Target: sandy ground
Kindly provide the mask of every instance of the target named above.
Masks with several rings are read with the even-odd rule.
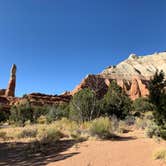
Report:
[[[158,161],[153,160],[152,153],[156,150],[160,148],[165,146],[166,148],[166,143],[164,142],[159,142],[155,141],[152,139],[145,138],[143,132],[141,131],[134,131],[136,132],[131,132],[124,135],[122,139],[117,140],[113,141],[88,141],[77,144],[65,151],[60,155],[64,157],[65,158],[60,158],[55,162],[49,163],[48,166],[165,166],[166,164],[163,162],[158,160]],[[76,154],[74,155],[69,155],[71,154]]]

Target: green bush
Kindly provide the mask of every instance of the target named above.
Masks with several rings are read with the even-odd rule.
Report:
[[[104,139],[109,138],[113,136],[111,123],[109,119],[110,118],[97,118],[99,119],[95,119],[94,122],[93,120],[90,128],[90,132],[92,136],[96,136],[102,139]]]
[[[166,129],[161,129],[160,132],[161,139],[162,138],[166,140]]]
[[[49,107],[49,110],[46,116],[47,117],[47,121],[50,123],[56,120],[58,120],[65,117],[68,118],[69,116],[69,107],[68,103],[63,103]]]
[[[24,103],[20,104],[16,106],[13,106],[10,110],[10,118],[9,116],[10,123],[13,123],[17,125],[25,125],[25,123],[29,121],[31,123],[37,123],[37,119],[41,116],[42,116],[46,115],[48,111],[48,107],[46,106],[40,107],[42,106],[32,106],[28,100],[25,100]]]
[[[46,116],[49,110],[49,107],[47,106],[31,106],[33,117],[31,121],[31,122],[35,123],[39,123],[37,121],[40,117],[45,116]]]
[[[134,100],[132,106],[134,111],[137,112],[143,113],[148,111],[152,111],[154,109],[154,105],[151,103],[150,102],[148,98],[144,98],[140,97],[142,98],[136,98],[138,99]]]
[[[6,111],[0,103],[0,122],[4,122],[8,120],[9,118],[9,114],[10,116],[9,111]]]
[[[20,125],[24,125],[25,122],[29,120],[32,121],[33,121],[33,114],[31,106],[29,102],[24,103],[26,104],[22,104],[15,106],[13,106],[10,110],[10,118],[9,116],[10,122]]]
[[[121,88],[122,87],[119,87],[115,81],[112,81],[107,92],[102,100],[101,106],[102,108],[102,114],[103,112],[105,116],[106,115],[110,117],[113,115],[114,115],[119,119],[123,119],[128,115],[130,114],[131,108],[131,100],[129,98]]]

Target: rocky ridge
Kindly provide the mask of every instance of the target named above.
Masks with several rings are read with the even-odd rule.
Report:
[[[148,95],[149,94],[147,86],[150,79],[158,69],[158,71],[163,70],[165,74],[166,72],[166,52],[162,52],[160,53],[155,53],[151,55],[143,56],[138,56],[134,54],[131,54],[128,58],[117,65],[115,66],[110,66],[100,73],[96,75],[89,75],[85,78],[82,81],[72,92],[71,90],[71,95],[73,95],[82,89],[88,87],[91,89],[95,90],[95,91],[99,97],[103,96],[107,90],[109,85],[112,80],[115,80],[119,86],[121,86],[124,91],[129,95],[132,100],[134,100],[139,97],[144,97]]]

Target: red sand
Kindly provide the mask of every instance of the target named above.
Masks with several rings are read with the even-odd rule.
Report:
[[[50,166],[165,166],[166,164],[163,162],[158,160],[158,161],[153,160],[153,159],[152,155],[154,151],[160,148],[165,146],[166,148],[166,143],[162,142],[158,143],[152,139],[145,138],[142,131],[136,131],[123,135],[125,139],[113,141],[88,141],[81,143],[76,146],[73,147],[62,153],[62,155],[70,156],[63,159],[53,163],[47,164]],[[76,154],[71,156],[70,155],[70,154]]]

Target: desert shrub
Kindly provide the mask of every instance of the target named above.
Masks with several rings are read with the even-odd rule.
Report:
[[[23,100],[25,101],[21,104],[17,104],[19,105],[13,106],[10,110],[10,118],[9,116],[10,123],[13,123],[19,125],[25,125],[25,122],[29,121],[31,123],[37,123],[37,119],[41,116],[42,116],[46,115],[48,111],[48,107],[46,106],[32,106],[28,100]]]
[[[37,119],[38,121],[40,117],[45,116],[46,116],[49,110],[49,107],[47,106],[41,106],[43,107],[39,106],[31,106],[32,112],[32,116],[33,116],[31,120],[32,123],[38,123]]]
[[[59,140],[63,135],[60,131],[55,128],[50,126],[51,127],[44,128],[44,127],[38,130],[37,138],[39,141],[40,142],[43,144],[51,143]]]
[[[31,125],[31,121],[29,120],[28,120],[24,122],[25,127],[26,126],[30,126]]]
[[[69,116],[69,107],[67,103],[63,103],[49,107],[49,110],[46,116],[47,117],[47,121],[50,123],[56,120],[58,120],[65,117],[68,118]]]
[[[28,120],[33,121],[33,114],[32,109],[29,102],[27,102],[27,103],[15,106],[13,106],[10,110],[10,115],[9,119],[10,117],[10,122],[20,125],[24,125],[24,123]]]
[[[18,134],[18,138],[35,138],[37,135],[37,129],[35,128],[25,128]]]
[[[78,140],[82,139],[82,132],[85,130],[81,128],[80,125],[81,124],[79,124],[75,121],[70,121],[72,120],[65,118],[60,119],[62,120],[57,121],[54,123],[56,126],[56,128],[63,132],[66,136],[76,140]]]
[[[0,139],[6,140],[7,136],[7,133],[4,131],[0,131]]]
[[[143,97],[139,98],[133,101],[132,106],[134,111],[137,112],[143,113],[148,111],[152,111],[154,109],[154,105],[150,102],[148,98],[144,98]]]
[[[138,129],[145,129],[147,127],[148,123],[147,119],[143,118],[136,118],[135,124]]]
[[[46,116],[42,115],[37,119],[37,123],[40,124],[46,124],[47,123],[47,119]]]
[[[4,110],[3,106],[0,104],[0,122],[4,122],[8,120],[9,118],[9,111]]]
[[[153,158],[156,160],[162,160],[166,161],[166,149],[159,149],[161,150],[157,150],[157,151],[153,153]]]
[[[113,135],[111,124],[109,118],[105,118],[101,117],[102,118],[95,119],[94,122],[93,120],[90,128],[90,132],[92,136],[96,136],[102,139],[104,139],[112,137]]]
[[[152,138],[153,136],[158,137],[160,136],[160,130],[158,125],[157,127],[157,124],[152,121],[152,122],[149,123],[146,128],[145,132],[147,137]]]
[[[71,132],[70,137],[75,140],[83,140],[82,133],[82,131],[80,130],[75,130]]]
[[[126,124],[126,125],[130,126],[135,124],[135,122],[136,118],[134,116],[130,115],[129,115],[127,116],[126,116],[124,120]]]
[[[87,88],[80,91],[73,96],[73,98],[70,103],[70,113],[69,115],[70,119],[80,122],[90,121],[96,117],[96,102],[97,102],[95,93],[91,90]]]
[[[1,111],[1,108],[0,110],[0,122],[4,122],[8,119],[9,115],[6,113],[4,112],[6,111]]]
[[[165,139],[166,141],[166,129],[160,129],[160,134],[161,138]]]
[[[127,126],[125,121],[119,121],[118,131],[119,133],[123,133],[127,132]]]
[[[145,113],[144,114],[144,118],[148,120],[154,120],[153,112],[149,111]]]
[[[119,87],[115,81],[112,81],[107,92],[102,100],[102,112],[106,115],[110,117],[110,116],[114,115],[119,119],[124,119],[130,113],[131,109],[131,101],[127,95],[124,92],[121,88],[122,87]]]
[[[119,122],[118,118],[114,115],[110,117],[110,120],[112,131],[118,131],[119,127]]]
[[[154,124],[154,119],[153,112],[149,111],[147,112],[141,115],[143,116],[135,118],[135,124],[137,128],[142,129],[146,129],[144,128],[148,127],[148,125]]]

